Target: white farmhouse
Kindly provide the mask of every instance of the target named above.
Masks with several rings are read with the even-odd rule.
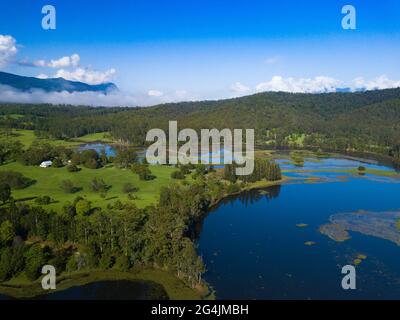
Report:
[[[52,161],[43,161],[40,165],[41,168],[45,168],[53,166],[52,165]]]

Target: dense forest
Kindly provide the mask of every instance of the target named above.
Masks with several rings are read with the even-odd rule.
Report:
[[[159,266],[174,272],[190,286],[194,286],[200,282],[204,267],[200,257],[198,257],[192,241],[188,236],[188,227],[202,212],[202,207],[206,206],[211,196],[203,186],[195,184],[187,187],[176,187],[164,190],[158,206],[139,210],[135,206],[116,202],[106,210],[91,209],[85,200],[78,198],[72,203],[66,203],[62,211],[57,213],[46,210],[42,207],[25,205],[10,200],[0,211],[0,281],[4,281],[24,271],[31,281],[39,277],[42,266],[48,263],[54,265],[59,273],[65,271],[100,269],[106,270],[113,267],[126,272],[133,266]],[[194,192],[197,197],[190,197]]]
[[[192,128],[196,130],[203,128],[255,128],[257,145],[282,148],[289,147],[320,148],[324,150],[372,152],[394,156],[400,142],[400,88],[373,91],[350,93],[305,94],[277,93],[262,93],[239,98],[215,101],[173,103],[144,108],[129,108],[123,107],[115,108],[75,106],[31,105],[3,104],[0,108],[0,127],[34,129],[37,135],[61,139],[68,139],[91,133],[107,131],[117,140],[143,146],[147,131],[152,128],[168,129],[168,121],[177,119],[179,128]],[[296,137],[302,137],[301,145],[296,145]],[[18,118],[6,117],[13,114],[24,115]]]
[[[143,208],[137,208],[134,202],[117,200],[109,202],[106,208],[101,208],[86,198],[76,195],[73,201],[62,202],[62,209],[55,211],[45,207],[56,200],[47,195],[39,196],[32,195],[34,202],[28,203],[29,199],[15,199],[12,191],[28,188],[37,182],[18,172],[0,168],[0,282],[6,281],[24,273],[29,280],[34,281],[41,275],[41,267],[47,263],[56,267],[57,273],[93,270],[107,270],[112,268],[122,271],[127,271],[134,267],[141,268],[161,268],[172,272],[189,286],[194,288],[202,285],[201,277],[205,270],[201,257],[197,255],[195,243],[195,225],[206,213],[209,206],[216,203],[227,195],[239,193],[247,183],[259,181],[276,181],[281,179],[280,167],[273,162],[263,159],[256,160],[254,173],[245,178],[235,176],[234,165],[226,167],[219,175],[213,168],[200,164],[179,165],[171,174],[171,183],[160,190],[157,203]],[[46,143],[34,144],[24,149],[19,141],[0,140],[0,165],[17,162],[24,166],[38,166],[44,159],[51,159],[53,169],[63,170],[66,177],[73,175],[76,171],[104,169],[90,183],[90,190],[106,197],[107,190],[112,187],[104,182],[101,175],[107,168],[114,167],[120,170],[130,170],[139,176],[139,180],[148,181],[156,178],[152,173],[152,168],[146,161],[138,163],[136,153],[131,147],[117,146],[115,156],[109,157],[92,149],[80,151]],[[63,180],[59,187],[55,182],[53,188],[61,188],[66,194],[75,194],[77,187],[69,180]],[[123,193],[127,193],[130,200],[135,200],[136,186],[131,183],[123,185]],[[184,179],[190,175],[190,182]]]

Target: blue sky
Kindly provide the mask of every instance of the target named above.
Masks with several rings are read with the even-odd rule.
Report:
[[[114,81],[130,98],[135,98],[138,104],[150,104],[158,102],[192,99],[223,98],[266,90],[311,91],[332,86],[352,86],[356,83],[368,87],[398,86],[400,76],[400,0],[321,1],[311,0],[297,1],[291,0],[269,1],[254,0],[230,1],[220,0],[182,1],[174,0],[132,1],[120,0],[108,1],[46,0],[2,0],[0,14],[0,35],[12,37],[16,42],[17,53],[2,66],[2,70],[30,76],[45,75],[51,77],[57,75],[96,82],[102,79]],[[57,30],[43,30],[41,26],[41,7],[47,4],[53,4],[57,11]],[[353,5],[357,11],[357,30],[344,30],[341,26],[342,15],[341,8],[347,4]],[[58,68],[49,66],[50,61],[79,54],[79,62]]]

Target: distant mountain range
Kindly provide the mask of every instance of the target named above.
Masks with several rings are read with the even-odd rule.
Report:
[[[114,83],[107,83],[95,85],[90,85],[82,82],[72,81],[65,80],[64,78],[60,78],[38,79],[40,78],[21,76],[4,72],[0,72],[0,85],[6,85],[22,91],[30,91],[34,89],[40,89],[47,92],[59,92],[63,91],[72,92],[82,92],[87,91],[107,93],[119,89]]]

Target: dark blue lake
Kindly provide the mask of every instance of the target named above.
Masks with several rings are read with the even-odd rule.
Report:
[[[198,243],[198,251],[203,258],[207,268],[205,278],[216,291],[217,298],[222,299],[377,299],[381,298],[400,299],[400,247],[390,241],[354,232],[349,232],[352,238],[344,242],[336,242],[317,231],[320,225],[327,223],[330,215],[341,212],[352,212],[360,210],[377,211],[400,210],[400,181],[393,178],[382,178],[371,175],[361,176],[342,173],[312,173],[325,180],[318,183],[305,183],[300,180],[310,173],[291,173],[285,175],[300,179],[290,183],[260,191],[253,191],[228,199],[212,210],[203,222]],[[353,263],[354,259],[359,253],[368,256],[357,268],[357,290],[343,290],[341,286],[342,275],[341,270],[342,266]],[[340,159],[326,159],[319,166],[328,167],[348,166],[346,168],[358,167],[359,162]],[[306,161],[305,169],[317,165]],[[311,246],[304,245],[308,240],[316,243]],[[296,227],[301,223],[309,224],[303,228]],[[372,164],[370,168],[381,168]]]

